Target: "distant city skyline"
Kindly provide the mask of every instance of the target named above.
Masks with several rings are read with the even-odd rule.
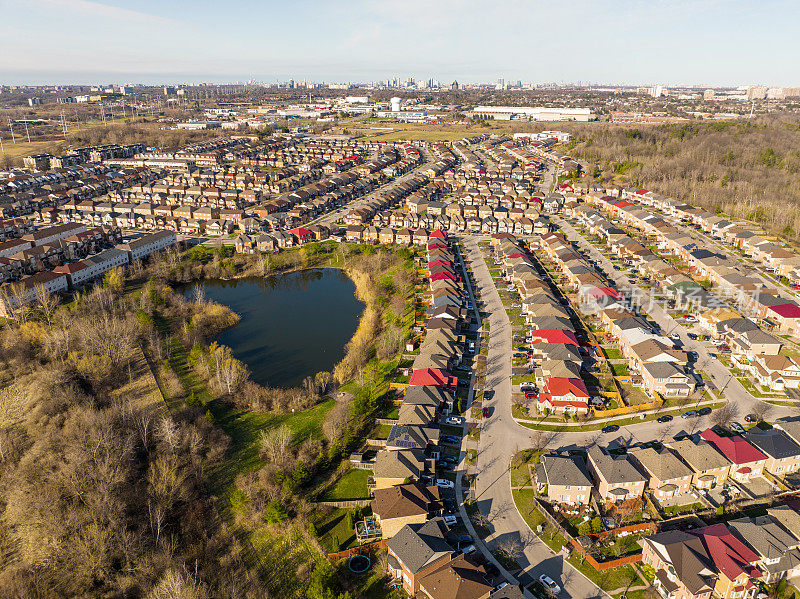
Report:
[[[300,0],[290,3],[240,0],[221,5],[208,0],[160,2],[142,0],[130,9],[121,2],[82,0],[0,0],[4,23],[0,27],[0,84],[191,83],[229,83],[253,79],[269,83],[291,79],[333,82],[368,82],[409,76],[467,83],[522,80],[527,83],[591,81],[611,85],[680,85],[735,86],[749,84],[800,87],[795,32],[800,29],[800,12],[789,0],[771,0],[755,3],[738,0],[577,0],[555,3],[502,0],[489,4],[475,0],[410,0],[400,3],[383,0],[359,0],[340,3]]]

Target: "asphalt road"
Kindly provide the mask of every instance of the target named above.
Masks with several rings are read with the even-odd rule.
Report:
[[[511,324],[475,238],[467,237],[463,239],[465,261],[470,264],[488,316],[489,327],[486,384],[485,389],[495,392],[491,400],[484,400],[483,405],[493,408],[491,416],[484,420],[478,447],[475,499],[481,512],[488,516],[492,534],[484,540],[490,549],[496,549],[509,539],[521,542],[524,547],[524,554],[518,561],[523,568],[522,578],[525,583],[537,579],[542,574],[547,574],[563,587],[562,597],[586,598],[603,596],[603,592],[565,561],[562,555],[556,555],[531,531],[514,504],[509,471],[510,460],[518,452],[531,446],[531,431],[516,422],[511,414],[511,364],[512,342]]]

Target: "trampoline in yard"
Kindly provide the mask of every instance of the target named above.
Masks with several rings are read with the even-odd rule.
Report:
[[[348,564],[348,568],[354,573],[358,574],[366,572],[370,568],[371,564],[371,560],[369,556],[360,554],[354,556],[349,560]]]

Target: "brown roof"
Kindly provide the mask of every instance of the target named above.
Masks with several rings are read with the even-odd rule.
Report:
[[[372,511],[382,519],[388,519],[425,514],[430,512],[433,504],[439,501],[439,487],[426,487],[416,483],[412,483],[375,491],[372,503]]]
[[[419,583],[424,592],[433,599],[481,599],[489,597],[493,588],[486,580],[484,567],[471,563],[466,556],[462,554],[420,579]]]

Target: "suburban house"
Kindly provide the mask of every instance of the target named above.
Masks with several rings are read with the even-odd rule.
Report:
[[[744,438],[751,444],[768,457],[763,468],[768,472],[780,477],[797,472],[800,468],[800,446],[782,430],[775,428],[764,430],[757,426],[745,432]]]
[[[784,577],[792,578],[800,573],[800,552],[798,539],[784,530],[782,526],[770,517],[771,516],[746,517],[732,520],[727,523],[728,528],[755,551],[761,557],[757,564],[764,574],[764,582],[769,583],[775,582]]]
[[[548,378],[538,396],[538,405],[540,410],[546,409],[556,412],[587,414],[589,407],[589,400],[590,396],[583,380],[579,378]]]
[[[742,437],[737,435],[723,437],[710,429],[701,432],[700,436],[711,444],[731,462],[729,476],[739,482],[746,482],[752,478],[762,476],[767,457]]]
[[[547,454],[542,456],[535,469],[535,477],[539,493],[544,494],[554,503],[573,505],[587,505],[590,501],[593,484],[587,472],[584,460],[578,456]]]
[[[375,489],[383,489],[413,481],[418,481],[422,475],[429,471],[433,471],[432,460],[427,459],[423,450],[415,449],[408,450],[382,451],[377,452],[373,469],[373,476],[375,483]]]
[[[419,592],[417,596],[426,599],[488,599],[492,594],[493,586],[487,582],[487,573],[483,565],[477,565],[471,562],[468,556],[462,554],[448,563],[442,565],[419,579]]]
[[[654,588],[666,599],[710,599],[716,581],[716,572],[711,559],[701,541],[697,536],[678,530],[669,530],[642,539],[642,562],[655,570]]]
[[[695,388],[695,378],[688,374],[683,366],[670,361],[660,361],[658,362],[645,362],[641,367],[642,382],[643,386],[652,397],[657,393],[667,397],[685,397],[691,394]]]
[[[763,574],[755,565],[761,559],[758,555],[735,536],[725,524],[717,524],[692,531],[690,533],[699,537],[717,571],[717,577],[714,587],[714,596],[723,599],[752,599],[758,590],[757,581],[762,578]]]
[[[401,579],[403,588],[410,596],[415,596],[419,590],[419,579],[430,573],[442,565],[451,561],[455,552],[446,540],[447,529],[442,518],[438,517],[421,524],[411,524],[403,526],[387,543],[387,567],[389,575],[394,579]]]
[[[669,449],[665,448],[658,450],[651,447],[631,450],[630,455],[632,460],[648,478],[647,484],[653,495],[658,500],[663,500],[690,493],[692,485],[692,470],[678,459]]]
[[[669,446],[673,451],[693,472],[692,483],[695,488],[702,489],[709,489],[714,488],[725,483],[732,463],[711,444],[703,440],[696,442],[691,439],[685,439],[680,441],[671,442]]]
[[[417,483],[410,483],[379,490],[375,490],[373,499],[371,503],[372,511],[381,526],[382,538],[390,539],[407,524],[422,524],[441,510],[439,488],[435,486],[427,487]]]
[[[588,453],[588,464],[598,493],[601,500],[610,503],[638,498],[644,494],[646,479],[633,465],[628,459],[626,455],[611,455],[604,452],[597,446],[593,446]]]

